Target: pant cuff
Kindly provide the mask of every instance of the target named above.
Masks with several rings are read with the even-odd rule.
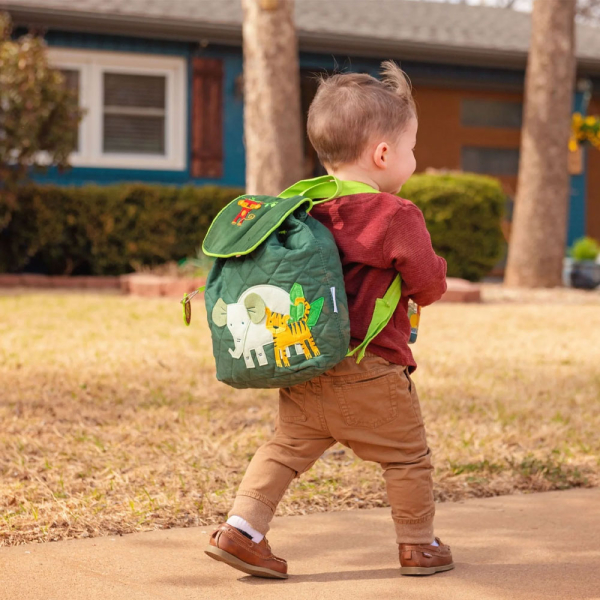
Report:
[[[270,530],[270,523],[274,514],[274,510],[267,504],[255,496],[258,494],[247,495],[244,491],[239,491],[235,499],[233,506],[228,515],[230,517],[236,515],[244,519],[256,530],[264,535]]]
[[[399,522],[394,520],[394,524],[396,532],[396,540],[398,544],[402,543],[421,544],[430,544],[434,539],[433,516],[425,520],[419,520],[419,522]]]

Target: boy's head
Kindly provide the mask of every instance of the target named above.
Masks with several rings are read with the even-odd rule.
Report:
[[[308,136],[322,163],[330,173],[370,179],[382,191],[396,193],[417,167],[413,152],[416,141],[417,121],[416,110],[409,81],[403,71],[392,61],[386,61],[382,64],[381,81],[367,74],[338,74],[321,80],[318,90],[309,110],[308,121]]]

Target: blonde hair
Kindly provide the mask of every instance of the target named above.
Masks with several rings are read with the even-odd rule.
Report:
[[[392,61],[384,61],[381,66],[381,81],[367,74],[352,73],[335,75],[321,78],[317,92],[308,112],[308,136],[322,163],[333,168],[358,160],[371,140],[377,135],[399,137],[412,117],[416,119],[416,110],[410,80],[398,65]]]

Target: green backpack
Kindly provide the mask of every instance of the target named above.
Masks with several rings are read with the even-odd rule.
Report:
[[[202,246],[205,255],[216,259],[204,286],[183,299],[185,323],[189,324],[191,315],[189,302],[196,293],[205,289],[205,301],[219,380],[235,388],[281,388],[303,383],[331,369],[347,356],[357,355],[357,363],[362,359],[367,345],[389,322],[400,299],[401,287],[400,276],[396,277],[383,299],[378,299],[365,341],[349,353],[350,325],[341,261],[333,236],[327,228],[308,214],[314,205],[342,196],[377,191],[364,183],[341,181],[329,175],[299,182],[276,197],[259,195],[243,195],[233,200],[217,216],[211,225]]]

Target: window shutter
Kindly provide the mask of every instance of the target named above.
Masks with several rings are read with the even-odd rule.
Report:
[[[192,128],[192,154],[191,169],[193,177],[203,177],[218,178],[222,177],[223,167],[222,113],[223,95],[223,65],[221,59],[195,58],[193,62],[193,105]]]

